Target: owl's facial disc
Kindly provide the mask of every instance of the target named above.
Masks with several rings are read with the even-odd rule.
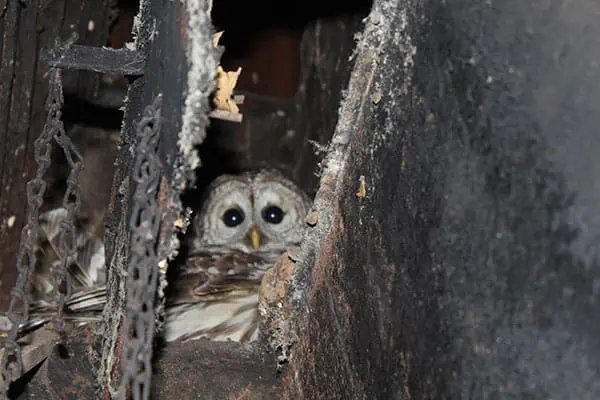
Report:
[[[251,200],[251,192],[248,184],[241,180],[232,180],[223,183],[214,189],[219,193],[213,193],[213,195],[204,206],[202,228],[204,244],[236,247],[241,247],[245,236],[252,223],[253,214]]]
[[[262,170],[259,174],[249,173],[238,176],[224,175],[216,179],[207,190],[207,196],[201,211],[197,216],[196,222],[198,235],[193,241],[194,251],[204,251],[208,247],[220,247],[252,253],[270,253],[277,254],[300,244],[305,230],[304,220],[310,206],[310,202],[306,195],[293,183],[277,173]]]
[[[271,181],[267,182],[258,182],[254,188],[254,221],[265,238],[265,244],[261,246],[261,250],[286,249],[301,242],[304,230],[304,219],[308,211],[308,203],[306,197],[289,182],[280,182]]]

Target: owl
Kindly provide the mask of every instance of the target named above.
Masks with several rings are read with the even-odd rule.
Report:
[[[258,292],[264,272],[285,252],[297,249],[301,242],[305,228],[304,220],[311,204],[308,196],[293,183],[275,170],[261,170],[237,175],[222,175],[206,188],[201,208],[193,219],[191,229],[185,241],[188,253],[185,263],[175,268],[168,280],[165,312],[164,337],[167,342],[191,340],[204,337],[216,340],[231,340],[248,344],[258,337]],[[83,323],[100,318],[100,314],[106,301],[105,282],[104,250],[101,239],[92,235],[96,230],[82,223],[78,228],[79,252],[69,263],[69,272],[75,291],[65,304],[65,315],[68,320]],[[32,305],[31,319],[22,329],[27,330],[41,325],[51,317],[54,304],[46,299],[52,291],[52,281],[48,270],[38,266],[39,273],[33,275],[33,286],[41,296]],[[55,251],[58,228],[66,215],[66,210],[58,208],[40,216],[40,223],[43,239],[38,247],[38,254],[49,263],[57,264],[61,259]]]
[[[253,341],[258,336],[258,290],[264,273],[284,252],[298,248],[302,240],[305,227],[304,220],[310,206],[310,200],[297,186],[274,170],[261,170],[240,175],[224,175],[218,178],[209,186],[201,211],[193,220],[191,236],[189,242],[189,258],[173,283],[173,295],[167,297],[165,334],[167,341],[208,337],[214,340],[232,340],[244,343]]]

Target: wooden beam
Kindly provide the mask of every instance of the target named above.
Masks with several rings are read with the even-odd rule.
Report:
[[[92,71],[102,73],[120,73],[125,75],[136,76],[142,75],[145,62],[143,54],[141,52],[125,48],[119,49],[113,49],[104,47],[100,47],[76,45],[72,45],[57,54],[54,52],[46,53],[41,57],[49,66],[75,70],[81,70]]]

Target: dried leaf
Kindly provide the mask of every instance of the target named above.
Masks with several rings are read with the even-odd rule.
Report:
[[[219,44],[218,44],[222,35],[223,35],[224,31],[221,31],[214,34],[213,35],[212,41],[214,48],[218,48],[219,46]]]
[[[239,108],[233,99],[233,91],[237,83],[240,74],[243,68],[239,67],[236,71],[224,71],[222,67],[218,65],[217,70],[217,87],[213,101],[217,109],[234,113],[239,113]]]

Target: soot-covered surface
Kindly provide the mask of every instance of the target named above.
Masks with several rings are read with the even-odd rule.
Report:
[[[600,271],[597,263],[600,192],[596,183],[600,138],[596,133],[598,113],[593,110],[600,97],[598,73],[599,4],[584,0],[569,2],[569,7],[553,1],[487,3],[467,0],[455,2],[377,1],[355,55],[356,62],[317,198],[315,225],[300,256],[294,300],[300,339],[296,345],[286,380],[287,398],[463,398],[594,399],[600,397],[599,303]],[[363,175],[365,192],[359,187]]]

